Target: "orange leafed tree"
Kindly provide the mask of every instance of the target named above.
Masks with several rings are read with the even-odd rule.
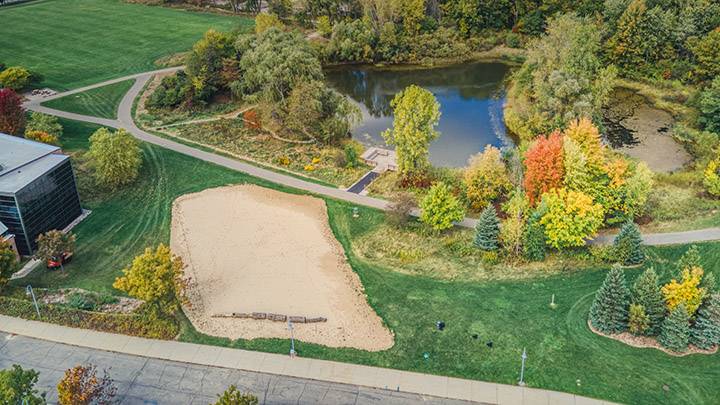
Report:
[[[255,129],[260,129],[261,127],[260,119],[257,113],[254,109],[249,109],[243,113],[243,119],[248,128]]]
[[[539,136],[526,153],[524,162],[526,169],[524,181],[525,190],[531,205],[535,206],[539,201],[542,194],[551,190],[562,186],[564,173],[563,158],[563,139],[561,134],[556,131],[547,137]]]
[[[117,393],[117,389],[112,380],[108,375],[106,371],[102,377],[97,376],[97,371],[95,365],[78,365],[66,371],[63,377],[57,385],[58,397],[58,403],[61,405],[75,405],[108,404],[113,403],[113,400]]]

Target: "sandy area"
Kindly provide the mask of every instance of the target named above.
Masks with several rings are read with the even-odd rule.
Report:
[[[203,333],[230,338],[289,338],[287,323],[249,319],[213,318],[213,314],[264,312],[295,316],[328,318],[326,323],[294,324],[295,339],[335,347],[351,347],[372,351],[388,349],[394,344],[393,335],[383,324],[381,319],[368,304],[359,278],[346,261],[343,249],[330,230],[324,201],[308,196],[298,196],[250,185],[210,189],[178,198],[173,205],[171,249],[187,263],[186,273],[193,281],[189,294],[192,305],[184,310],[195,327]]]

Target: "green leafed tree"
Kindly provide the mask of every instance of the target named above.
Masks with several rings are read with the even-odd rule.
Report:
[[[183,264],[180,258],[172,254],[170,248],[161,244],[155,249],[147,248],[142,254],[134,258],[132,264],[123,270],[123,276],[116,278],[113,287],[127,293],[131,296],[145,301],[161,313],[171,314],[179,308],[179,304],[185,300],[185,292],[188,281],[183,278]]]
[[[513,74],[511,87],[508,93],[508,102],[505,111],[505,120],[509,128],[523,140],[529,140],[538,135],[550,133],[554,129],[566,127],[571,121],[583,117],[591,117],[595,123],[599,123],[603,106],[608,103],[616,71],[613,66],[605,66],[599,56],[601,45],[601,35],[597,23],[588,17],[579,17],[575,14],[569,13],[548,20],[546,34],[528,45],[527,57],[521,68]]]
[[[432,186],[427,194],[422,200],[420,204],[421,211],[420,220],[431,227],[436,231],[440,231],[451,228],[454,222],[464,219],[464,209],[458,198],[452,194],[448,186],[442,182],[438,182]]]
[[[99,128],[90,138],[90,144],[87,156],[93,169],[96,182],[103,187],[114,190],[133,182],[138,177],[140,167],[142,163],[142,153],[137,140],[124,129],[120,129],[113,133],[106,128]]]
[[[484,251],[496,251],[498,248],[498,237],[500,230],[500,222],[494,206],[489,203],[482,212],[478,220],[475,230],[474,246]]]
[[[25,370],[20,366],[15,364],[10,369],[0,370],[0,404],[17,404],[38,405],[45,404],[45,393],[40,394],[34,385],[38,382],[39,373],[32,369]]]
[[[642,245],[642,238],[638,227],[633,221],[627,221],[622,227],[615,239],[613,243],[617,261],[625,265],[636,265],[640,264],[645,260],[645,256]]]
[[[675,352],[683,352],[687,351],[689,342],[690,332],[689,316],[684,304],[680,303],[663,322],[658,340],[659,343],[664,347]]]
[[[649,319],[649,326],[645,333],[652,335],[659,333],[660,327],[665,316],[665,303],[658,280],[658,276],[653,268],[647,268],[636,280],[632,289],[632,301],[634,304],[641,305]]]
[[[716,294],[711,294],[705,301],[696,314],[696,318],[690,332],[690,343],[699,348],[704,349],[710,349],[720,343],[720,295]]]
[[[627,329],[628,313],[628,309],[630,294],[627,288],[624,273],[622,268],[618,266],[613,266],[596,295],[590,310],[590,322],[594,328],[604,333],[608,333],[612,334],[621,332]]]
[[[699,121],[705,130],[715,133],[720,135],[720,76],[717,76],[709,86],[702,91],[699,102],[699,109],[701,113]]]
[[[76,239],[75,235],[70,232],[66,233],[58,230],[50,230],[38,236],[37,241],[37,248],[35,253],[35,257],[41,260],[46,261],[55,258],[57,258],[66,253],[73,253],[75,248],[75,243]]]
[[[15,253],[10,244],[4,240],[0,239],[0,293],[9,280],[10,277],[15,270],[17,266],[17,258]]]
[[[532,261],[542,261],[545,259],[547,251],[547,245],[544,227],[542,225],[540,221],[541,217],[540,213],[536,212],[531,215],[529,219],[523,235],[523,254],[526,259]]]
[[[430,142],[438,138],[440,134],[436,129],[440,118],[440,105],[431,92],[415,85],[411,85],[396,95],[391,103],[394,113],[393,127],[381,133],[388,145],[394,145],[396,149],[398,169],[400,175],[407,178],[422,174],[429,168],[428,151]]]

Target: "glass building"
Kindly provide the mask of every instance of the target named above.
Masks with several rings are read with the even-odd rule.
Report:
[[[0,134],[0,220],[15,237],[15,242],[20,255],[31,255],[35,249],[37,237],[44,232],[55,229],[63,229],[81,215],[82,211],[70,158],[62,153],[58,147],[3,134]]]

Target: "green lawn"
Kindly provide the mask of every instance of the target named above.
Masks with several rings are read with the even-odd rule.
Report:
[[[329,359],[513,384],[517,381],[521,349],[527,348],[529,357],[525,376],[529,386],[558,390],[627,403],[712,403],[720,393],[715,382],[720,376],[719,356],[694,355],[677,359],[654,349],[636,349],[591,333],[586,326],[586,318],[593,294],[602,282],[606,269],[598,268],[549,277],[540,277],[518,281],[457,282],[401,274],[357,258],[352,252],[352,242],[384,222],[384,214],[361,207],[359,220],[352,218],[350,205],[330,200],[328,205],[334,232],[349,253],[351,264],[361,277],[371,304],[396,333],[396,345],[389,350],[377,354],[349,349],[334,349],[298,342],[296,347],[301,356]],[[145,161],[141,181],[104,202],[87,205],[94,213],[77,227],[78,248],[75,260],[66,267],[68,273],[40,271],[31,275],[30,282],[35,286],[74,286],[101,291],[112,291],[111,283],[131,258],[146,246],[169,241],[170,204],[177,196],[209,187],[249,181],[262,183],[243,175],[166,150],[144,144]],[[231,340],[201,335],[184,320],[181,340],[284,353],[289,349],[289,341],[283,339]],[[86,147],[87,137],[96,126],[65,121],[64,149],[71,151]],[[650,262],[666,280],[673,263],[687,247],[649,249]],[[701,244],[706,269],[716,269],[720,264],[720,243]],[[436,320],[446,321],[447,329],[440,333],[433,328]],[[556,294],[557,310],[549,309],[551,294]],[[628,270],[628,278],[634,278],[642,269]],[[425,352],[429,354],[429,360],[422,359]],[[493,348],[485,346],[491,339]]]
[[[207,29],[230,30],[239,26],[249,27],[253,22],[246,18],[193,12],[125,3],[119,0],[45,0],[0,10],[0,61],[9,66],[21,65],[39,73],[45,78],[40,86],[48,86],[58,90],[65,90],[95,83],[112,78],[154,69],[154,61],[161,57],[189,49]]]
[[[47,107],[69,112],[86,115],[104,118],[113,119],[117,118],[117,113],[119,105],[123,97],[132,86],[135,80],[125,81],[89,90],[81,93],[74,94],[46,102],[41,104]]]

